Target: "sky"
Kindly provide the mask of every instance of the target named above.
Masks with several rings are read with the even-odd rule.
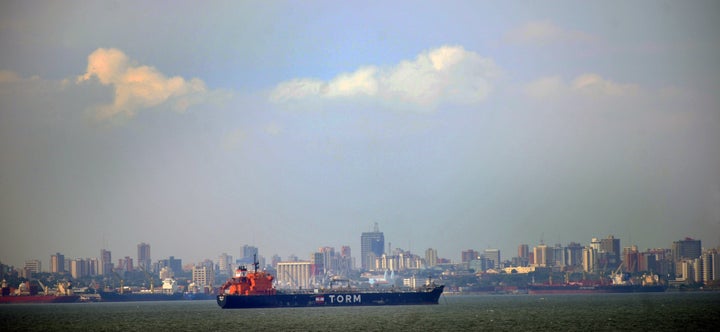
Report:
[[[0,5],[0,262],[21,267],[27,259],[41,259],[47,270],[51,253],[60,252],[71,258],[97,258],[104,247],[112,251],[113,259],[137,256],[137,243],[149,242],[153,261],[172,255],[193,263],[225,253],[238,257],[244,244],[258,246],[261,255],[306,258],[319,247],[349,245],[359,263],[360,235],[378,223],[390,245],[424,255],[425,248],[437,248],[439,256],[459,261],[462,249],[500,248],[504,260],[516,255],[518,244],[589,243],[592,237],[616,236],[624,247],[669,248],[672,242],[689,236],[701,240],[704,247],[720,246],[720,5],[714,1],[230,1],[3,1]]]

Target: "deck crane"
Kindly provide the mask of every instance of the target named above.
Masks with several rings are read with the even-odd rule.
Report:
[[[145,275],[146,277],[149,281],[150,287],[150,291],[153,292],[154,292],[154,280],[152,276],[148,273],[144,267],[140,266],[139,267]]]
[[[112,270],[113,275],[119,280],[120,287],[119,288],[119,293],[122,294],[124,293],[124,281],[116,271]]]

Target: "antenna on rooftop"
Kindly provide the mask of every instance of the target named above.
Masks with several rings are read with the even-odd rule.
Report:
[[[377,222],[374,223],[373,231],[377,233],[378,231],[379,233],[379,227]]]

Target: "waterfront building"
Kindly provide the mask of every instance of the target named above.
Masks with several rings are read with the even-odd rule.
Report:
[[[379,231],[378,223],[375,223],[372,232],[363,232],[361,235],[361,268],[364,270],[368,270],[374,267],[375,260],[377,257],[381,257],[384,252],[385,241],[384,240],[384,234]]]
[[[151,271],[152,263],[151,258],[150,245],[143,242],[137,245],[137,265],[146,271]]]
[[[100,267],[99,274],[102,275],[107,275],[111,274],[113,269],[112,262],[111,251],[105,249],[101,249],[100,262]]]
[[[518,257],[522,259],[523,258],[527,259],[529,256],[529,246],[526,244],[520,244],[518,248]]]
[[[616,239],[613,235],[610,235],[606,238],[600,240],[600,248],[599,253],[603,253],[600,256],[602,266],[608,269],[613,270],[617,268],[621,262],[621,254],[620,239]]]
[[[428,268],[436,266],[438,263],[438,259],[437,250],[432,248],[428,248],[425,252],[425,261],[426,265]]]
[[[31,274],[34,273],[38,273],[42,272],[41,265],[41,261],[36,259],[34,260],[26,260],[25,263],[24,270]]]
[[[706,284],[713,281],[720,280],[720,261],[718,261],[718,253],[716,249],[712,249],[704,252],[701,256],[702,278],[704,283]]]
[[[312,262],[308,261],[295,261],[293,262],[279,262],[277,266],[277,276],[276,274],[278,288],[293,289],[308,289],[312,284]]]
[[[653,252],[648,251],[648,252],[637,253],[637,272],[645,272],[647,271],[657,273],[659,272],[658,265],[657,257]]]
[[[203,265],[193,266],[192,273],[192,281],[199,287],[207,287],[212,288],[215,282],[214,278],[215,274],[212,266]]]
[[[565,265],[569,267],[583,267],[583,247],[580,243],[572,242],[565,247]]]
[[[183,271],[182,268],[182,260],[180,259],[175,259],[174,256],[169,256],[169,258],[167,259],[159,260],[158,263],[158,269],[162,269],[164,267],[169,267],[172,271],[174,273],[180,273]]]
[[[590,273],[595,271],[597,262],[596,254],[597,252],[595,248],[590,246],[583,248],[583,258],[582,262],[583,267],[583,271]]]
[[[622,262],[623,266],[623,271],[630,273],[635,273],[639,271],[639,255],[638,251],[637,246],[633,245],[634,246],[623,248],[623,256],[624,258]]]
[[[117,270],[122,271],[129,272],[134,271],[134,266],[132,257],[126,256],[127,257],[118,259],[118,261]]]
[[[71,276],[75,279],[78,279],[84,277],[89,276],[89,267],[86,261],[82,259],[78,258],[75,259],[70,261],[70,272]]]
[[[232,256],[231,256],[226,253],[222,253],[218,258],[218,272],[221,274],[227,275],[231,275],[233,270],[232,265]]]
[[[553,248],[549,248],[549,250],[552,254],[551,253],[552,257],[551,265],[563,268],[566,264],[566,259],[565,250],[560,243],[557,243]]]
[[[339,256],[338,261],[337,274],[344,276],[349,276],[351,271],[354,269],[354,263],[351,255],[351,251],[350,246],[341,246],[340,257]]]
[[[674,241],[672,245],[672,250],[673,260],[677,262],[683,259],[693,259],[698,258],[702,255],[701,240],[696,240],[688,237],[683,240]]]
[[[541,267],[545,267],[549,266],[550,262],[552,262],[552,258],[550,256],[550,252],[546,244],[541,244],[533,248],[533,252],[535,260],[534,266]]]
[[[472,260],[476,260],[480,258],[479,252],[476,251],[472,249],[468,249],[461,252],[461,263],[466,264],[470,261]]]
[[[51,255],[50,268],[50,272],[53,273],[62,273],[66,271],[65,268],[65,256],[59,253],[55,253],[57,254]]]
[[[500,250],[498,249],[485,249],[483,252],[482,256],[486,258],[488,260],[490,267],[488,268],[496,269],[501,268],[501,261]]]

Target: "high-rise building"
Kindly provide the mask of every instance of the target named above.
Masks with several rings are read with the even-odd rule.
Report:
[[[50,273],[62,273],[66,271],[65,266],[65,256],[59,253],[57,253],[51,256]]]
[[[375,259],[381,257],[384,251],[385,242],[383,233],[379,231],[378,223],[375,223],[372,232],[363,232],[361,236],[361,268],[364,270],[372,270],[375,264]]]
[[[720,263],[717,250],[712,249],[703,253],[701,257],[702,270],[702,274],[703,282],[707,284],[709,282],[720,280]]]
[[[91,275],[90,274],[89,262],[88,261],[78,258],[70,261],[70,273],[72,277],[76,279]]]
[[[130,272],[134,271],[134,266],[132,257],[126,256],[127,257],[118,259],[118,261],[117,270],[126,272]]]
[[[631,246],[623,248],[623,271],[630,273],[634,273],[638,272],[639,265],[639,253],[636,245]]]
[[[349,276],[351,271],[354,269],[353,259],[352,259],[350,246],[342,246],[341,248],[339,257],[337,257],[337,262],[336,273],[340,275],[345,277]]]
[[[322,271],[320,272],[327,274],[336,272],[338,260],[335,254],[334,247],[322,247],[317,250],[320,255],[320,262],[316,262],[316,266],[318,263],[322,265]]]
[[[137,265],[146,271],[150,271],[152,263],[151,258],[150,245],[143,242],[137,245]]]
[[[677,262],[683,259],[693,259],[698,258],[702,255],[701,242],[702,241],[693,239],[688,237],[683,240],[675,241],[673,242],[672,247],[673,260]]]
[[[464,265],[465,264],[473,260],[476,260],[480,258],[480,256],[478,252],[472,249],[468,249],[461,252],[461,261]]]
[[[105,249],[101,249],[100,262],[100,272],[98,272],[102,275],[108,275],[112,273],[113,269],[112,259],[111,255],[111,251]]]
[[[596,253],[597,253],[596,249],[591,246],[589,246],[584,248],[582,253],[583,257],[582,261],[583,269],[586,272],[594,272],[596,267]]]
[[[501,267],[500,254],[500,250],[498,249],[485,249],[482,255],[482,257],[486,258],[488,261],[489,268],[496,269],[500,268]]]
[[[529,246],[526,244],[520,244],[518,248],[518,257],[523,258],[528,258],[529,254]]]
[[[551,253],[552,258],[551,265],[560,267],[564,267],[566,264],[566,260],[565,251],[561,244],[557,243],[553,248],[549,248],[549,250],[552,254]]]
[[[169,273],[174,274],[180,274],[182,271],[182,260],[180,259],[175,259],[174,256],[170,256],[168,259],[164,259],[159,261],[158,268],[161,269],[164,267],[168,267],[170,271],[169,272]]]
[[[534,266],[541,267],[547,267],[552,261],[548,247],[544,244],[537,245],[539,246],[534,247],[533,254],[535,262]]]
[[[34,259],[36,260],[26,260],[25,263],[24,269],[28,271],[30,273],[38,273],[42,272],[41,267],[41,262],[42,261]]]
[[[242,249],[243,253],[243,258],[252,260],[254,258],[259,254],[258,248],[254,246],[246,245],[244,245]]]
[[[432,248],[428,248],[425,252],[425,257],[426,265],[428,268],[436,266],[438,262],[438,259],[437,250]]]
[[[199,287],[206,287],[204,286],[212,287],[215,281],[214,278],[214,272],[212,266],[203,265],[201,266],[195,266],[192,271],[192,279],[195,284]]]
[[[218,269],[220,274],[223,274],[232,275],[232,256],[231,256],[226,253],[222,253],[218,258]]]
[[[564,265],[572,267],[579,267],[583,265],[583,246],[578,243],[572,242],[565,247],[565,257],[566,261]]]

